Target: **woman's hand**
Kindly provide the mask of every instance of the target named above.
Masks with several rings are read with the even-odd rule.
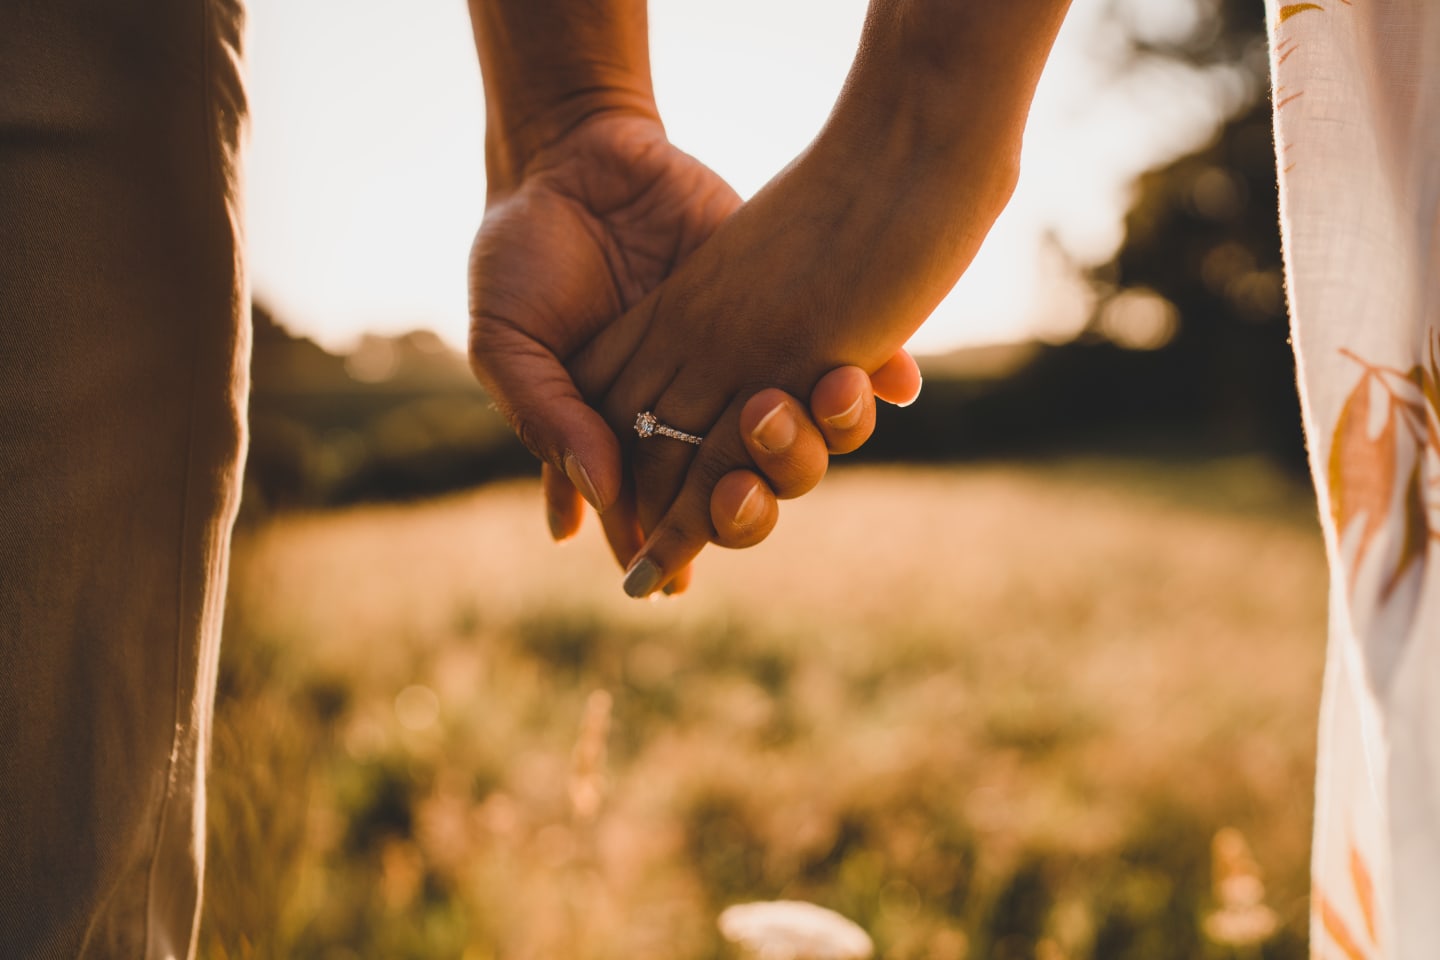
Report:
[[[1011,170],[986,158],[955,193],[869,189],[868,166],[820,149],[801,159],[726,223],[640,305],[599,333],[568,364],[575,382],[624,441],[636,512],[616,508],[602,516],[612,543],[633,542],[639,553],[627,571],[626,592],[642,597],[673,582],[707,541],[745,547],[765,538],[777,518],[775,499],[748,469],[773,448],[771,416],[794,423],[797,413],[775,389],[812,400],[820,426],[843,437],[781,436],[801,459],[845,447],[844,431],[865,439],[873,425],[873,402],[851,379],[848,391],[822,375],[846,364],[886,377],[895,354],[960,275],[1010,193]],[[643,410],[681,431],[706,437],[700,447],[661,436],[637,437],[633,424]],[[775,492],[785,497],[805,491],[777,482]],[[826,403],[832,389],[849,401]],[[778,472],[767,462],[764,470],[773,480]]]
[[[606,516],[610,538],[647,537],[625,575],[626,592],[643,597],[682,576],[690,560],[725,525],[763,537],[775,520],[774,503],[735,469],[745,467],[762,421],[751,422],[749,400],[767,386],[806,396],[824,372],[846,363],[877,371],[900,348],[964,271],[1015,187],[1022,135],[1036,83],[1070,0],[1034,0],[1005,4],[925,0],[871,0],[857,56],[838,103],[817,140],[644,301],[587,345],[568,366],[575,381],[618,432],[628,430],[642,410],[679,430],[707,438],[700,447],[664,438],[627,438],[636,498],[636,517]]]

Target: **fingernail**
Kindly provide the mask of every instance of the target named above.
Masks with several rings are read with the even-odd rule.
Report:
[[[834,416],[825,418],[826,423],[840,429],[851,429],[859,423],[864,409],[864,396],[858,396],[851,406],[844,411]]]
[[[564,468],[566,476],[587,502],[599,512],[601,508],[600,499],[587,471],[574,454],[567,451],[564,460]]]
[[[741,527],[749,527],[759,521],[764,511],[764,500],[758,483],[751,487],[735,514],[735,523]]]
[[[921,378],[917,387],[915,395],[909,400],[903,403],[896,405],[901,408],[907,407],[918,401],[923,385],[923,378]]]
[[[790,447],[796,436],[797,428],[794,417],[789,414],[786,404],[782,401],[766,414],[752,432],[751,437],[754,442],[767,451],[773,453],[781,453]]]
[[[640,559],[633,564],[627,572],[623,584],[623,588],[626,594],[634,598],[645,598],[655,591],[659,584],[663,574],[659,566],[647,557]]]
[[[666,584],[662,589],[662,593],[667,596],[673,596],[678,592],[679,588],[677,584],[673,581]]]
[[[547,507],[546,513],[546,517],[552,539],[557,543],[564,540],[566,532],[563,527],[562,522],[562,516],[552,508]]]

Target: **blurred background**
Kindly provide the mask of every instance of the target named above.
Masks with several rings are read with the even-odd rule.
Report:
[[[559,548],[548,544],[534,466],[473,380],[463,357],[466,251],[484,208],[482,96],[463,3],[351,3],[342,19],[322,3],[250,0],[253,143],[249,181],[255,334],[250,450],[219,683],[204,956],[577,958],[730,956],[714,925],[725,905],[755,899],[811,899],[857,920],[887,958],[1305,957],[1308,838],[1326,581],[1295,393],[1281,273],[1262,5],[1242,0],[1077,0],[1035,102],[1017,194],[977,262],[913,343],[927,379],[915,406],[883,410],[875,439],[807,499],[785,504],[777,533],[753,551],[707,553],[684,600],[629,602],[595,529]],[[865,0],[651,0],[656,93],[671,136],[749,195],[803,147],[822,124],[855,50]]]

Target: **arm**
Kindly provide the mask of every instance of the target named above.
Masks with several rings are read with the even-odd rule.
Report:
[[[486,106],[486,160],[489,190],[493,193],[513,190],[521,180],[528,162],[593,116],[604,113],[628,114],[660,123],[651,85],[648,39],[647,0],[469,0],[472,27],[484,82]]]

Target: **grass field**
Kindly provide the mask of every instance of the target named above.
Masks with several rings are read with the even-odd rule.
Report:
[[[1091,463],[837,472],[810,498],[786,506],[772,540],[750,552],[706,554],[682,600],[629,601],[594,529],[560,548],[548,544],[534,484],[505,485],[435,502],[281,517],[237,541],[212,762],[209,871],[202,956],[688,960],[734,956],[716,933],[715,916],[728,904],[757,899],[810,899],[858,921],[890,960],[1304,957],[1313,744],[1323,644],[1326,576],[1309,494],[1247,460],[1195,466]],[[1275,931],[1226,937],[1213,920],[1237,870],[1278,921]]]

